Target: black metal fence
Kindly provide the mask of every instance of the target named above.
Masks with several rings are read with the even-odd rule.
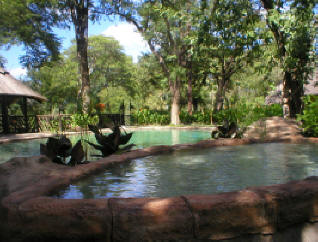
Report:
[[[9,133],[29,133],[50,131],[53,132],[57,130],[60,131],[77,131],[77,127],[72,127],[71,122],[71,115],[63,114],[59,115],[31,115],[27,116],[27,121],[24,116],[9,116]],[[116,125],[131,125],[131,116],[122,114],[99,114],[99,128],[106,128],[110,123],[114,123]],[[0,133],[4,133],[2,118],[2,115],[0,115]]]
[[[8,119],[8,129],[9,133],[31,133],[38,132],[39,130],[39,126],[37,117],[35,115],[29,116],[27,116],[27,121],[24,116],[16,115],[13,116],[9,116]],[[1,114],[0,116],[0,133],[3,133],[4,131],[2,121],[3,121],[2,116]]]

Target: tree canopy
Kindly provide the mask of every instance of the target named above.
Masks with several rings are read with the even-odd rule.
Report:
[[[36,67],[49,60],[54,60],[58,57],[60,42],[52,28],[55,26],[59,26],[59,16],[55,9],[53,9],[50,1],[38,0],[34,1],[22,0],[10,1],[12,0],[0,0],[0,48],[9,48],[15,44],[23,44],[27,53],[21,57],[21,62],[26,66],[30,67],[31,66]],[[4,57],[0,57],[0,65],[4,65],[5,61]]]
[[[0,15],[0,46],[4,47],[21,42],[27,47],[27,57],[22,58],[30,67],[29,77],[35,87],[49,97],[51,107],[46,107],[47,111],[64,104],[69,112],[75,112],[77,103],[84,106],[76,111],[93,112],[95,104],[102,103],[106,105],[108,112],[118,112],[123,102],[131,104],[130,109],[155,109],[161,112],[170,113],[170,124],[180,124],[185,117],[190,121],[199,111],[204,115],[212,115],[217,121],[233,113],[228,110],[252,106],[256,108],[260,105],[266,109],[264,102],[266,96],[282,82],[283,88],[283,104],[285,117],[295,117],[302,112],[303,87],[314,69],[317,58],[317,2],[313,0],[284,0],[280,1],[266,0],[237,0],[202,0],[198,1],[180,0],[132,1],[84,0],[24,1],[20,0],[12,2],[1,0],[0,11],[9,13]],[[147,42],[151,52],[142,56],[137,63],[133,63],[131,57],[125,55],[122,48],[116,40],[102,36],[88,36],[88,20],[97,21],[110,16],[119,16],[121,20],[131,23]],[[75,32],[73,46],[58,57],[58,40],[52,30],[53,26],[67,27],[74,24]],[[22,19],[13,17],[17,14],[22,14]]]

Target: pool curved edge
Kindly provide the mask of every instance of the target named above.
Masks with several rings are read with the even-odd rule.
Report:
[[[188,144],[168,146],[155,146],[105,158],[97,162],[73,167],[65,167],[53,163],[43,156],[39,156],[28,158],[15,158],[8,162],[0,165],[0,241],[7,241],[126,241],[161,240],[188,240],[186,241],[227,239],[231,241],[269,241],[273,240],[284,241],[297,241],[291,238],[297,238],[301,241],[318,241],[318,235],[318,177],[312,177],[302,180],[279,185],[255,187],[239,191],[209,195],[196,195],[162,198],[117,198],[95,199],[58,199],[47,196],[52,192],[85,176],[101,171],[115,163],[122,162],[132,159],[177,150],[199,148],[206,148],[225,145],[238,145],[268,142],[305,143],[318,143],[318,138],[295,138],[258,140],[248,139],[223,139],[202,141],[196,144]]]

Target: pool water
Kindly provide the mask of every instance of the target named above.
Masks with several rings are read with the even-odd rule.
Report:
[[[157,145],[171,145],[178,144],[193,143],[197,143],[198,141],[211,138],[211,132],[206,131],[188,130],[170,129],[165,130],[142,130],[133,132],[133,135],[128,144],[136,144],[135,148],[143,148],[152,146]]]
[[[239,146],[216,147],[208,149],[185,151],[177,151],[173,153],[137,159],[117,166],[107,170],[102,174],[92,176],[71,185],[53,196],[61,198],[94,198],[117,197],[164,197],[194,194],[210,194],[238,190],[251,186],[269,185],[285,183],[292,180],[302,179],[309,176],[318,175],[318,144],[294,144],[270,143]]]
[[[210,132],[206,131],[191,130],[169,129],[165,129],[161,130],[144,130],[134,131],[131,139],[129,143],[130,145],[132,143],[136,145],[133,149],[149,147],[155,145],[168,145],[190,143],[195,143],[201,140],[210,138]],[[29,140],[10,143],[0,144],[0,164],[5,162],[14,157],[24,157],[38,155],[40,154],[40,143],[45,144],[47,141],[47,139],[37,139],[33,140]],[[95,150],[89,146],[88,154],[88,160],[95,160],[98,159],[90,156],[91,155],[100,154],[100,152]],[[86,135],[83,139],[87,139],[91,142],[96,143],[96,141],[93,135]],[[79,138],[78,136],[70,136],[71,141],[74,145]]]

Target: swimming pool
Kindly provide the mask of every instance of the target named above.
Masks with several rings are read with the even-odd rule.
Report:
[[[146,129],[148,130],[141,130],[133,131],[134,133],[129,143],[132,143],[136,145],[133,149],[149,147],[155,145],[168,145],[190,143],[195,143],[201,140],[210,138],[210,132],[206,131],[195,130],[169,129],[164,129],[152,130]],[[46,139],[35,139],[31,140],[28,140],[11,143],[0,144],[0,164],[6,162],[12,157],[29,156],[40,155],[40,143],[46,143]],[[90,135],[83,138],[88,139],[92,142],[96,142],[94,136]],[[75,144],[79,137],[77,136],[70,136],[72,143]],[[99,152],[91,149],[87,152],[90,154],[99,154]]]
[[[194,194],[209,194],[239,190],[251,186],[260,186],[285,183],[292,180],[302,179],[309,176],[318,175],[318,144],[298,144],[269,143],[265,144],[259,144],[236,146],[223,146],[206,149],[179,151],[168,154],[146,157],[113,167],[98,175],[92,176],[70,185],[65,189],[54,196],[61,198],[94,198],[117,197],[167,197]]]

